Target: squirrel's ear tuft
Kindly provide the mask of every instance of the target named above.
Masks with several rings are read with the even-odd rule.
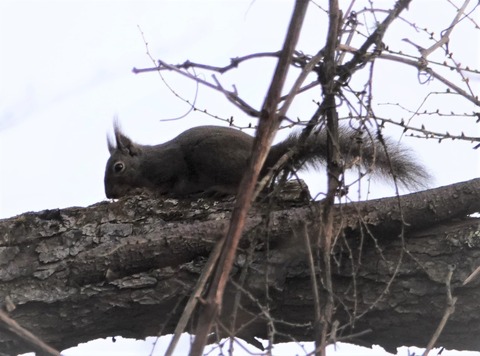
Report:
[[[108,148],[111,154],[115,151],[119,150],[128,155],[133,156],[140,154],[142,149],[137,145],[121,131],[120,124],[117,117],[115,117],[114,122],[114,129],[115,145],[109,137],[107,137],[107,142]]]
[[[108,149],[111,155],[112,154],[116,151],[117,146],[116,148],[116,146],[112,141],[111,136],[107,134],[107,143]]]

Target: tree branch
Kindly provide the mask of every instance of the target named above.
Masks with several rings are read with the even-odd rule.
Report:
[[[140,338],[174,331],[187,297],[191,295],[211,250],[228,226],[232,202],[203,199],[154,199],[135,195],[112,203],[103,202],[87,208],[75,208],[28,213],[0,221],[0,300],[11,299],[17,308],[9,315],[53,347],[61,350],[92,339],[115,335]],[[477,282],[473,281],[462,287],[464,281],[478,266],[478,219],[468,218],[469,214],[480,211],[480,178],[470,181],[401,197],[407,227],[405,248],[409,252],[387,295],[371,309],[371,304],[382,290],[402,246],[398,237],[402,222],[396,197],[334,207],[335,225],[342,231],[335,251],[332,271],[335,294],[335,318],[339,323],[336,334],[337,339],[367,345],[378,344],[388,349],[403,345],[425,346],[433,334],[446,309],[445,278],[449,264],[455,263],[457,267],[452,277],[452,295],[457,298],[455,311],[439,338],[437,345],[466,350],[479,350],[474,336],[479,332],[479,313],[470,313],[477,305],[480,292]],[[271,250],[256,248],[243,289],[249,293],[242,301],[235,328],[241,331],[236,336],[246,339],[258,337],[278,342],[313,339],[311,279],[302,242],[295,239],[291,230],[303,223],[312,237],[319,224],[310,205],[280,203],[269,215],[268,233]],[[267,207],[257,202],[248,214],[244,236],[251,235],[263,241],[265,237],[263,218]],[[6,333],[1,334],[0,349],[8,354],[31,352],[31,347]],[[228,326],[237,289],[229,283],[220,322]],[[250,239],[242,240],[235,265],[242,268]],[[270,291],[268,306],[265,300],[265,287]],[[151,315],[169,316],[161,321]],[[320,289],[320,299],[325,298],[325,289]],[[239,273],[234,271],[231,279],[237,280]]]

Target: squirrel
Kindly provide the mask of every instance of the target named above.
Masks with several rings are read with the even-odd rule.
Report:
[[[147,189],[163,195],[180,196],[206,192],[226,194],[235,194],[245,171],[252,147],[254,138],[243,131],[228,127],[212,126],[201,126],[188,129],[170,141],[156,145],[142,145],[135,143],[121,131],[119,124],[115,121],[114,126],[115,143],[107,136],[108,149],[111,155],[107,162],[104,181],[106,198],[119,198],[140,189]],[[358,158],[364,168],[383,177],[396,177],[397,181],[407,188],[424,186],[429,176],[425,169],[414,160],[409,150],[392,142],[388,138],[358,140],[358,131],[343,127],[340,131],[338,146],[344,162],[350,162]],[[285,140],[272,146],[261,173],[261,177],[266,175],[279,159],[291,149],[296,148],[296,153],[291,160],[294,167],[309,165],[317,166],[325,163],[327,156],[327,135],[325,130],[310,135],[306,140],[301,139],[299,133],[293,133]]]

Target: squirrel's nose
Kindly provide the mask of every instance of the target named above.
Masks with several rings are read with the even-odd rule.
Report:
[[[105,190],[105,194],[107,198],[111,199],[115,199],[120,197],[121,195],[115,188],[116,186],[111,184],[107,184],[107,181],[105,181],[105,186],[104,184]]]

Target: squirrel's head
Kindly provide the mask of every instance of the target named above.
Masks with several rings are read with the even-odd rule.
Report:
[[[127,194],[131,191],[142,186],[140,171],[140,165],[142,153],[142,147],[133,142],[121,132],[119,125],[115,121],[114,128],[114,132],[115,142],[112,142],[111,138],[107,135],[107,144],[111,155],[107,162],[104,180],[106,198],[119,198]]]

